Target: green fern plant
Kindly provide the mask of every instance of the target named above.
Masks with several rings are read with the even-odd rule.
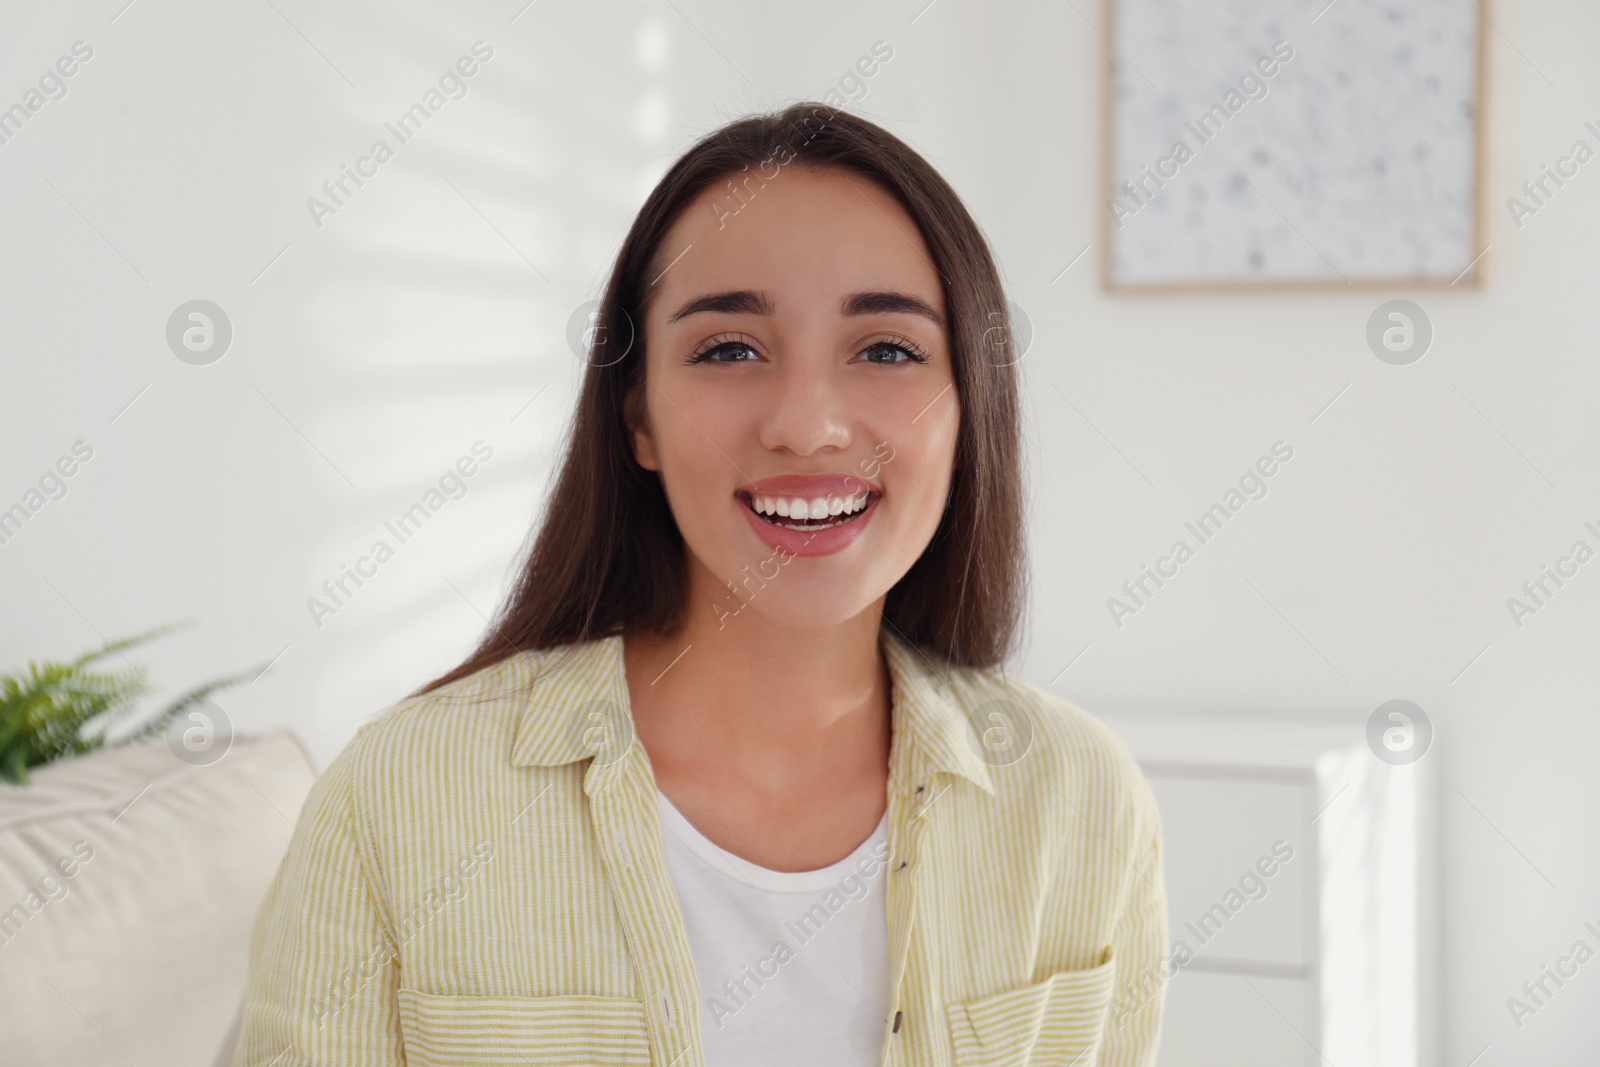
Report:
[[[94,671],[91,665],[177,628],[169,626],[110,642],[70,662],[30,662],[24,674],[0,674],[0,779],[20,786],[29,783],[28,768],[107,747],[109,729],[129,715],[150,688],[144,667],[135,665],[121,671]],[[110,744],[112,748],[162,735],[174,717],[205,700],[210,694],[259,675],[257,670],[208,682],[182,695],[139,726]]]

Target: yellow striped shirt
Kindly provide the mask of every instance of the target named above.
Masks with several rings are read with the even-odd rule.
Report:
[[[619,635],[514,657],[391,708],[361,728],[318,779],[299,817],[295,837],[256,916],[243,1028],[234,1067],[460,1067],[499,1064],[703,1067],[697,976],[661,845],[657,791],[647,755],[633,737]],[[892,682],[886,902],[889,924],[891,1003],[874,1006],[884,1018],[884,1065],[1147,1067],[1155,1062],[1164,987],[1167,927],[1158,812],[1149,784],[1124,746],[1096,719],[1042,689],[992,671],[946,666],[885,629],[881,640]]]

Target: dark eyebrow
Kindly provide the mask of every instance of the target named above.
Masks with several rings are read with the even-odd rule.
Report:
[[[683,305],[666,320],[670,324],[695,313],[708,312],[739,313],[766,315],[774,315],[775,309],[769,295],[763,291],[739,290],[705,295],[692,299]]]
[[[942,328],[945,324],[942,318],[933,307],[919,297],[903,293],[888,291],[875,291],[853,293],[842,302],[841,313],[847,316],[892,313],[906,313],[922,316]]]
[[[919,297],[893,291],[868,291],[851,294],[841,302],[841,314],[849,316],[895,313],[913,314],[926,318],[942,328],[946,323],[933,307]],[[738,290],[704,295],[688,301],[668,318],[669,324],[696,313],[713,312],[770,315],[775,314],[775,306],[766,291]]]

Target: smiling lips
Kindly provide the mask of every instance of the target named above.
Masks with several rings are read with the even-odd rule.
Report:
[[[824,555],[839,551],[855,540],[874,512],[882,490],[856,475],[829,474],[825,475],[784,475],[758,480],[735,491],[759,538],[771,546],[801,555]]]
[[[861,516],[881,492],[860,478],[846,475],[787,476],[764,479],[737,490],[736,494],[747,508],[767,522],[786,529],[806,532],[833,528],[850,522]]]

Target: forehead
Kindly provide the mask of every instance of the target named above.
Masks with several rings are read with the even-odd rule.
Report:
[[[821,304],[834,312],[841,294],[874,290],[896,290],[919,296],[943,315],[945,311],[939,274],[916,223],[891,193],[867,177],[840,169],[806,170],[791,164],[763,181],[755,168],[714,184],[694,200],[677,219],[655,254],[648,317],[659,322],[683,301],[706,292],[753,289],[772,293],[779,317]],[[726,183],[732,179],[743,200]]]

